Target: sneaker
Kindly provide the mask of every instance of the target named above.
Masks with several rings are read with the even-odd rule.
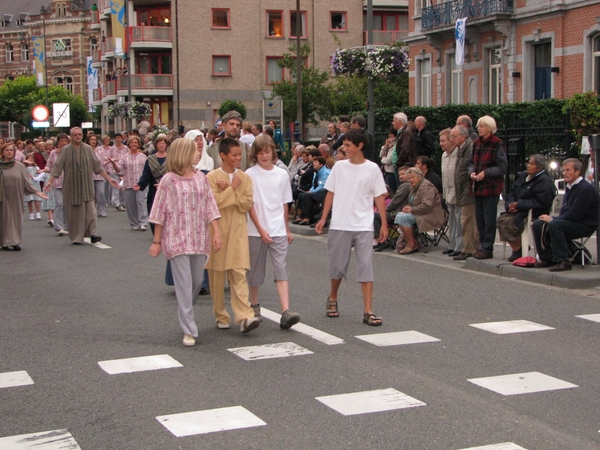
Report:
[[[300,318],[298,314],[289,310],[287,310],[282,313],[280,321],[280,328],[282,329],[286,329],[286,330],[290,328],[294,325],[300,322]]]
[[[216,322],[216,327],[219,329],[225,330],[226,329],[230,329],[230,324],[228,323],[224,323],[217,321]]]
[[[256,317],[252,317],[254,318],[248,318],[241,322],[240,327],[240,331],[243,333],[248,333],[256,328],[260,325],[260,319]]]
[[[29,215],[29,220],[34,220],[35,218],[34,214],[32,213],[30,214]]]
[[[195,345],[195,339],[192,335],[186,334],[184,334],[183,341],[183,345],[189,347],[191,347]]]
[[[91,235],[90,238],[91,243],[94,244],[95,244],[101,241],[103,237],[95,235]]]
[[[137,231],[141,230],[140,229],[140,227],[132,227],[132,230]]]
[[[209,294],[209,291],[205,288],[201,288],[199,292],[200,297],[201,296],[205,296]]]
[[[68,235],[70,233],[66,230],[63,229],[59,231],[58,234],[60,236]]]
[[[118,205],[114,208],[118,211],[124,211],[126,210],[125,207],[121,206],[123,205]]]
[[[255,318],[256,317],[261,317],[261,311],[260,304],[255,304],[257,305],[251,304],[251,306],[254,311]]]
[[[104,214],[100,214],[99,217],[104,217],[102,218],[107,217],[107,215],[105,212]]]
[[[148,228],[144,225],[142,225],[139,227],[139,231],[146,231],[147,229]]]
[[[49,225],[47,226],[54,227],[54,221],[52,220],[48,220],[47,224]]]
[[[42,219],[41,215],[42,214],[38,212],[37,214],[36,212],[36,220],[40,220]]]

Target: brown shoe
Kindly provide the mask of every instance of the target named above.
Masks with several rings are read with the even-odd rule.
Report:
[[[453,260],[457,261],[461,261],[465,260],[470,257],[474,257],[472,253],[466,253],[462,252],[458,255],[453,257]]]
[[[399,254],[411,254],[417,252],[418,252],[419,248],[418,246],[412,247],[408,247],[408,246],[403,249],[399,251]]]
[[[535,268],[546,268],[554,266],[552,265],[554,264],[550,261],[541,259],[540,261],[535,263],[533,266]]]
[[[476,252],[473,256],[474,258],[482,260],[483,259],[492,259],[493,257],[493,253],[492,251],[480,249],[480,250]]]
[[[551,272],[555,272],[571,270],[572,269],[572,265],[570,261],[568,260],[564,260],[549,268],[550,273]]]

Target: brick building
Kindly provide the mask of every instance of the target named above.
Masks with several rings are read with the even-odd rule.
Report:
[[[507,103],[549,98],[567,98],[577,93],[593,90],[600,92],[600,0],[564,0],[559,2],[544,0],[455,0],[433,4],[428,0],[409,0],[409,35],[406,39],[412,63],[409,79],[410,103],[415,105],[436,106],[451,103]],[[456,65],[454,29],[456,20],[467,16],[464,66]]]

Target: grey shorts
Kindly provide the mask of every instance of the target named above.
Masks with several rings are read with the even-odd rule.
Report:
[[[274,281],[287,281],[288,277],[286,267],[286,258],[288,245],[287,236],[272,237],[273,241],[270,245],[263,243],[261,237],[249,236],[250,265],[250,269],[247,273],[247,281],[249,286],[258,286],[262,285],[265,279],[267,253],[269,254],[273,270]]]
[[[328,230],[328,249],[329,263],[328,272],[329,278],[337,280],[342,278],[346,278],[351,254],[352,244],[354,244],[356,258],[357,278],[357,282],[374,282],[374,277],[372,265],[373,247],[373,231],[352,231]]]

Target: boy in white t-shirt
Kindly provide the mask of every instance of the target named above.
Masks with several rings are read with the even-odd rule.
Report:
[[[321,219],[315,226],[315,231],[321,234],[330,210],[333,206],[331,223],[328,234],[329,277],[331,281],[331,290],[327,300],[326,313],[328,317],[339,317],[337,297],[342,278],[346,278],[352,246],[354,246],[357,262],[357,281],[361,284],[364,302],[363,322],[372,326],[380,326],[383,320],[372,312],[373,285],[374,279],[372,264],[374,201],[378,209],[382,220],[379,236],[379,242],[387,241],[388,233],[385,204],[385,195],[387,191],[381,171],[377,165],[364,157],[364,149],[368,141],[368,135],[364,129],[353,129],[344,134],[343,143],[347,159],[336,163],[333,168],[325,185],[327,191]]]
[[[292,202],[292,192],[288,173],[274,165],[277,158],[275,144],[272,138],[266,134],[256,138],[252,146],[251,157],[257,163],[245,172],[252,180],[254,203],[249,212],[248,230],[250,253],[250,270],[247,275],[247,279],[250,290],[251,305],[255,312],[255,316],[260,316],[260,307],[258,299],[259,286],[264,283],[266,266],[266,257],[268,252],[271,259],[276,286],[282,310],[280,328],[287,329],[299,322],[300,318],[298,314],[289,310],[289,287],[286,266],[287,246],[292,242],[293,237],[289,229],[288,216],[288,204]]]

